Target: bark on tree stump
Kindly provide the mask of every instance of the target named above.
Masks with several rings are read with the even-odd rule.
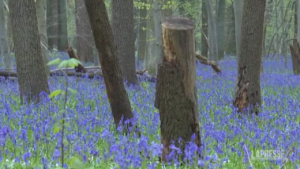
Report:
[[[293,40],[293,45],[290,45],[290,49],[292,57],[293,71],[295,75],[298,75],[300,72],[300,46],[296,39]]]
[[[191,137],[195,134],[195,138],[194,141],[199,148],[201,144],[199,131],[199,127],[197,103],[196,86],[195,82],[196,74],[194,36],[194,25],[188,18],[176,17],[168,17],[162,24],[163,46],[164,56],[163,63],[159,64],[157,78],[156,86],[155,107],[159,110],[161,125],[161,142],[163,145],[162,156],[161,158],[163,162],[167,161],[166,157],[171,151],[169,146],[174,140],[174,144],[184,152],[185,143],[191,141]],[[181,139],[180,144],[178,141],[179,137]],[[184,153],[181,156],[182,159],[184,157]]]

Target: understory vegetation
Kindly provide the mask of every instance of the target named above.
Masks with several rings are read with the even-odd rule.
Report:
[[[127,89],[135,117],[142,134],[141,138],[134,135],[127,137],[114,129],[114,124],[106,94],[103,79],[89,79],[69,77],[69,88],[78,91],[69,94],[67,101],[67,106],[63,114],[64,95],[58,95],[51,100],[45,95],[44,99],[39,104],[20,105],[17,82],[1,80],[0,87],[0,168],[60,168],[61,156],[61,120],[63,115],[65,116],[64,135],[64,156],[66,167],[75,169],[110,168],[118,168],[122,169],[131,168],[162,168],[163,164],[159,163],[160,149],[160,126],[159,113],[154,107],[155,83],[140,82],[140,88],[127,87]],[[177,148],[172,146],[173,151],[170,155],[170,159],[175,159],[169,164],[165,164],[164,168],[193,168],[197,167],[212,168],[275,168],[279,167],[288,168],[300,168],[300,109],[299,105],[300,87],[300,77],[292,75],[292,65],[290,59],[285,69],[283,59],[264,59],[263,64],[263,72],[261,76],[261,82],[263,105],[258,116],[237,114],[232,106],[232,102],[236,77],[236,62],[234,58],[227,57],[219,63],[223,73],[219,75],[212,74],[212,68],[197,64],[197,88],[202,148],[199,151],[193,143],[187,145],[185,152],[178,152]],[[271,160],[255,159],[253,154],[259,150],[283,150],[286,159]],[[48,79],[51,91],[65,90],[65,77],[52,77]],[[174,156],[181,153],[186,154],[182,166]],[[203,159],[198,158],[197,152],[203,154]]]

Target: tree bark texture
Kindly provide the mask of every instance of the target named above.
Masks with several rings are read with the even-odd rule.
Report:
[[[47,28],[48,46],[49,50],[51,50],[55,48],[53,47],[57,47],[58,37],[58,26],[57,22],[58,18],[58,8],[57,3],[59,3],[55,0],[47,0]]]
[[[202,0],[202,6],[201,10],[202,8],[201,18],[202,22],[201,20],[201,30],[202,28],[201,35],[201,55],[204,56],[208,56],[208,42],[206,38],[208,37],[208,20],[206,8],[205,4],[205,0]]]
[[[90,25],[88,16],[86,8],[84,2],[84,0],[76,0],[75,3],[76,23],[76,47],[78,55],[80,60],[84,62],[94,62],[94,57],[93,49],[95,45],[94,42],[93,35],[91,29],[91,25]]]
[[[117,127],[121,121],[122,115],[123,117],[122,124],[124,124],[125,120],[133,118],[130,102],[122,80],[121,72],[117,56],[118,54],[116,47],[114,43],[113,33],[109,22],[107,12],[104,1],[94,0],[85,0],[85,4],[87,9],[90,22],[96,46],[98,50],[99,57],[108,98],[111,108],[114,121]]]
[[[226,38],[225,42],[228,42],[224,44],[227,46],[224,46],[225,50],[225,53],[233,55],[236,55],[236,48],[235,31],[235,24],[234,9],[233,4],[230,4],[227,8],[227,20],[226,18],[228,25],[227,23],[226,35],[225,33]]]
[[[129,84],[135,85],[138,84],[135,72],[135,39],[134,26],[133,5],[133,1],[131,0],[112,0],[112,26],[114,37],[118,52],[118,57],[121,68],[122,75],[124,79]]]
[[[293,45],[290,45],[290,49],[293,62],[293,71],[295,75],[298,75],[300,72],[299,67],[300,69],[300,46],[298,41],[296,40],[294,40],[293,43]]]
[[[196,79],[195,51],[194,30],[194,25],[188,18],[176,17],[168,17],[162,24],[163,51],[164,55],[163,62],[158,67],[157,81],[156,85],[155,106],[159,110],[161,125],[161,143],[163,144],[162,157],[162,161],[166,161],[168,160],[164,157],[169,154],[171,150],[170,150],[169,145],[174,141],[176,146],[184,152],[185,143],[190,141],[193,134],[195,135],[195,142],[199,148],[202,140],[200,140],[197,102],[196,87],[195,83]],[[182,141],[178,142],[179,137]],[[180,157],[183,158],[184,155]]]
[[[261,58],[263,38],[264,18],[264,14],[265,10],[266,0],[245,0],[244,3],[243,16],[241,34],[240,54],[238,56],[238,72],[236,90],[234,100],[234,106],[238,107],[240,113],[244,107],[250,107],[252,112],[258,113],[257,105],[260,106],[261,102],[260,79]],[[242,104],[244,106],[238,106]]]
[[[10,0],[9,3],[10,13],[12,25],[13,34],[13,38],[15,45],[15,53],[17,69],[18,80],[20,96],[22,101],[26,100],[27,102],[32,101],[39,101],[39,94],[44,91],[44,92],[49,93],[48,83],[43,61],[39,35],[35,4],[34,0]]]
[[[57,19],[58,27],[58,43],[57,47],[59,51],[61,51],[65,50],[65,47],[69,45],[68,43],[68,39],[67,22],[67,13],[66,4],[66,0],[57,0],[58,8],[58,21]]]
[[[46,74],[48,77],[50,74],[50,70],[48,64],[47,66],[48,60],[48,45],[47,30],[46,13],[46,0],[36,0],[36,6],[38,23],[38,27],[40,39],[41,43],[42,43],[41,48],[42,52],[42,56],[44,64],[43,64],[45,68]]]

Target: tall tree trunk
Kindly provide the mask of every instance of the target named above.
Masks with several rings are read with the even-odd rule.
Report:
[[[112,0],[112,26],[115,42],[117,46],[118,53],[118,57],[120,64],[123,77],[128,83],[134,85],[138,84],[136,76],[135,63],[135,41],[134,24],[133,5],[133,1],[131,0]]]
[[[39,35],[38,31],[38,27],[35,4],[34,0],[10,0],[9,3],[10,13],[12,25],[13,34],[13,38],[15,45],[15,52],[17,68],[18,83],[19,85],[20,97],[22,101],[39,101],[39,94],[44,91],[44,92],[49,93],[49,91],[45,69],[43,65],[43,61]]]
[[[208,37],[208,20],[206,7],[205,2],[205,0],[202,0],[202,6],[201,10],[202,8],[201,19],[201,55],[204,56],[208,57],[208,45],[206,37]]]
[[[117,56],[118,56],[118,52],[115,44],[113,34],[108,18],[107,12],[104,1],[94,0],[85,0],[85,3],[87,10],[94,38],[97,49],[98,49],[99,57],[108,98],[111,108],[115,124],[117,127],[120,123],[125,124],[125,120],[132,119],[133,115],[129,99],[123,83],[122,78],[121,71]],[[129,122],[129,126],[133,125]]]
[[[240,112],[241,112],[244,107],[250,107],[252,112],[258,113],[258,108],[255,106],[260,106],[261,102],[260,79],[261,58],[263,37],[264,18],[264,14],[265,10],[266,0],[245,0],[244,3],[243,14],[241,41],[240,52],[238,62],[238,72],[236,90],[234,101],[234,106],[238,107]]]
[[[245,0],[233,0],[234,9],[235,23],[235,30],[236,46],[236,53],[238,55],[236,56],[240,56],[239,51],[240,53],[241,47],[240,49],[241,39],[241,30],[242,24],[243,8],[243,1]],[[237,62],[239,58],[237,57]]]
[[[217,16],[217,34],[218,54],[218,58],[219,60],[223,58],[224,58],[224,37],[225,19],[225,10],[226,0],[220,0],[218,1]]]
[[[155,1],[153,4],[153,13],[154,11],[153,15],[154,23],[155,41],[154,50],[155,51],[154,55],[155,63],[154,61],[155,71],[155,76],[157,73],[157,68],[158,64],[162,63],[162,50],[161,33],[162,33],[161,26],[161,3],[160,3],[156,0]]]
[[[50,74],[50,70],[48,65],[47,67],[48,59],[48,44],[47,31],[46,14],[46,0],[36,0],[36,7],[37,13],[38,27],[41,44],[42,56],[44,63],[45,64],[43,64],[45,68],[46,74],[48,77]]]
[[[146,46],[146,57],[144,61],[144,65],[145,69],[149,72],[154,72],[155,68],[155,65],[154,67],[152,62],[154,54],[154,52],[153,51],[155,42],[154,37],[154,27],[153,16],[153,12],[152,10],[148,10],[147,12],[148,14],[146,15],[150,17],[146,20],[147,29],[146,34],[147,41]]]
[[[90,25],[86,8],[84,2],[84,0],[76,0],[75,3],[76,24],[76,47],[78,56],[81,61],[88,62],[94,62],[94,57],[93,51],[94,45],[94,41],[91,29],[91,25]]]
[[[294,33],[296,37],[298,42],[300,42],[300,14],[300,0],[296,0],[295,7],[295,13],[294,17],[295,17],[294,21],[295,27],[295,33]],[[292,59],[293,73],[296,75],[300,74],[300,65],[298,63],[296,58],[295,57],[291,57]]]
[[[218,60],[218,50],[217,35],[216,28],[215,17],[214,17],[211,5],[211,1],[209,0],[205,0],[206,10],[207,8],[208,22],[209,40],[209,46],[211,50],[209,54],[209,59],[217,62]]]
[[[12,69],[12,67],[10,55],[10,51],[8,43],[7,33],[7,29],[5,27],[6,24],[5,19],[4,4],[4,0],[0,0],[0,59],[2,59],[4,65],[4,69],[8,70],[11,69]]]
[[[227,37],[225,41],[228,42],[225,50],[226,53],[236,55],[236,48],[235,31],[235,25],[234,12],[234,8],[232,2],[227,9],[227,29],[226,33]]]
[[[139,37],[138,43],[139,41],[138,50],[138,63],[142,61],[144,61],[146,53],[146,49],[147,39],[146,35],[147,33],[147,10],[146,6],[147,0],[141,0],[141,2],[143,5],[139,10],[139,29],[138,34],[139,32],[138,39]]]
[[[47,0],[47,29],[48,45],[49,49],[54,49],[54,47],[57,47],[58,37],[58,24],[57,26],[58,14],[57,1],[55,0]]]
[[[57,19],[58,27],[58,44],[57,46],[59,51],[64,51],[66,47],[67,46],[69,45],[68,42],[67,21],[67,13],[66,4],[66,0],[57,0],[58,8],[58,21]]]

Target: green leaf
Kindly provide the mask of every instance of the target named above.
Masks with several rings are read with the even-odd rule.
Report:
[[[80,65],[78,64],[82,64],[80,61],[74,58],[72,58],[68,60],[68,62],[70,66],[75,66],[73,67]]]
[[[52,98],[62,93],[64,91],[60,90],[56,90],[52,92],[51,92],[48,97],[51,99]]]
[[[58,68],[67,68],[68,66],[68,60],[64,60],[60,62],[58,66]]]
[[[67,88],[68,91],[73,94],[76,94],[78,92],[76,90],[71,88]]]
[[[72,156],[71,158],[66,161],[68,162],[66,162],[69,168],[72,169],[81,169],[85,168],[85,167],[82,161],[77,158],[78,157]]]
[[[53,135],[59,132],[60,130],[60,126],[55,126],[53,129]]]
[[[60,59],[58,58],[56,59],[55,59],[47,63],[47,65],[56,65],[60,63]]]

